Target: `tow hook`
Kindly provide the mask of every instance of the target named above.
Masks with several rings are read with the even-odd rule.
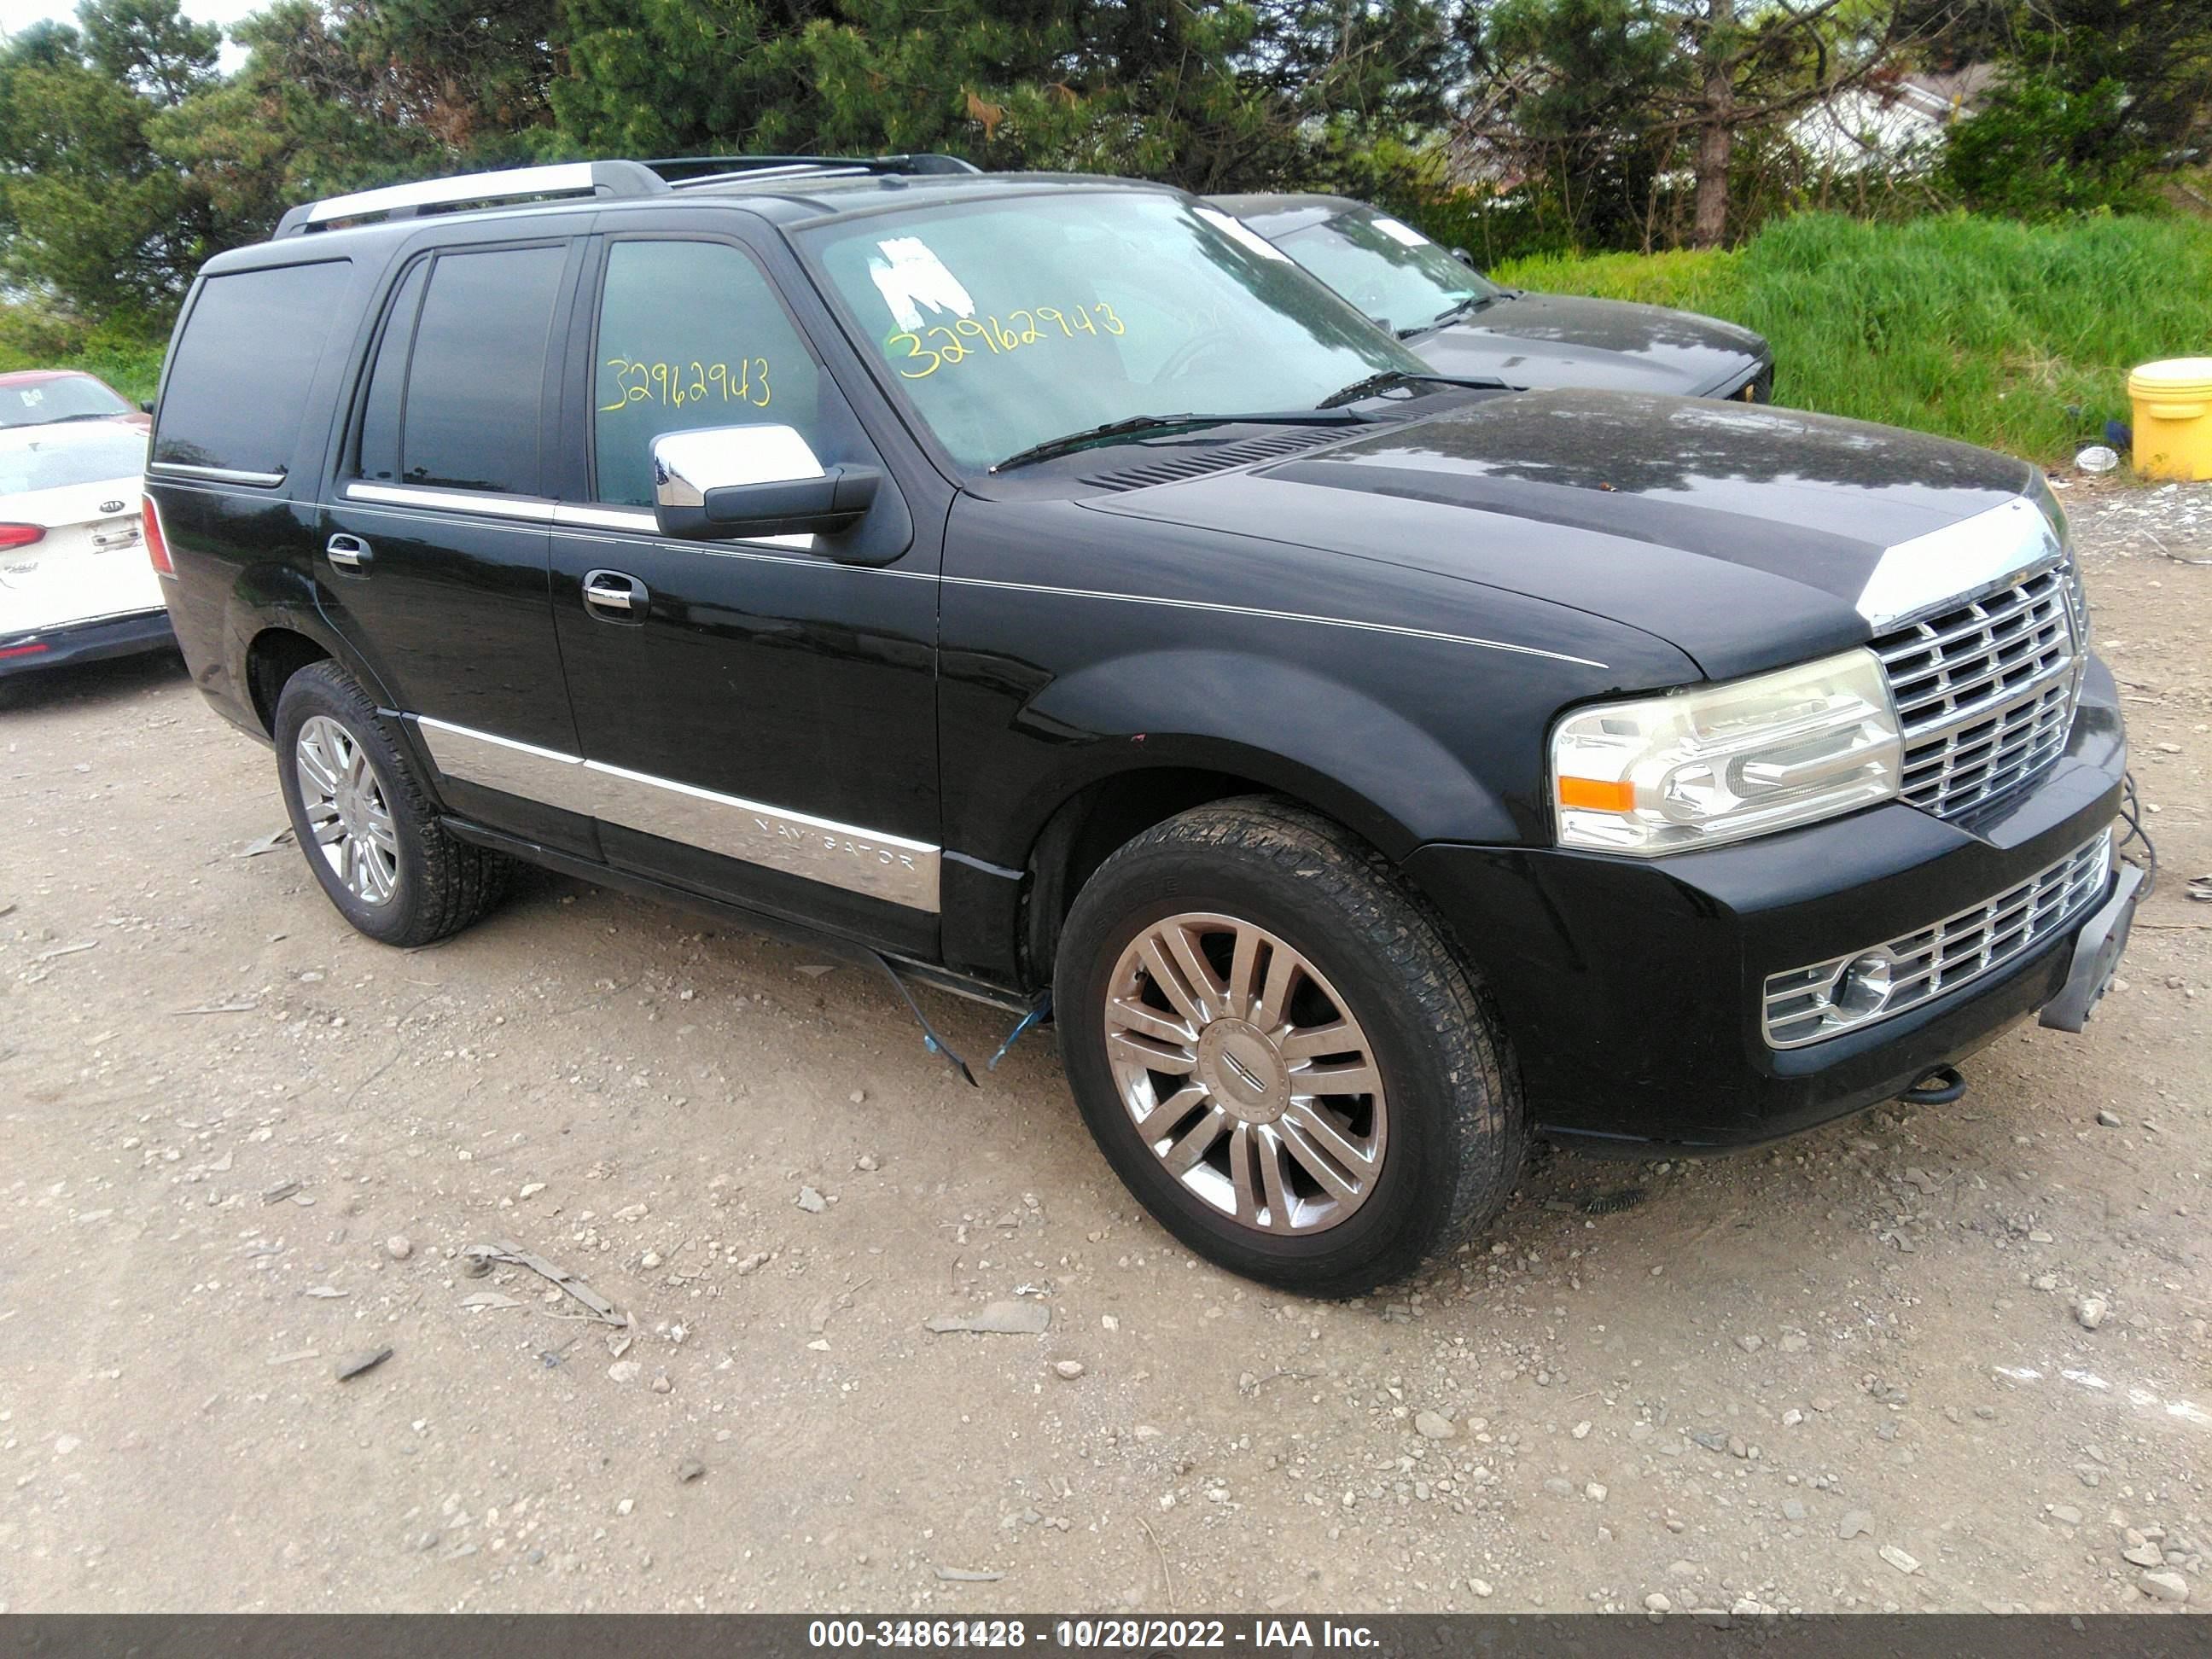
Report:
[[[1966,1080],[1955,1066],[1946,1065],[1934,1068],[1923,1075],[1915,1085],[1895,1097],[1900,1103],[1918,1105],[1943,1105],[1955,1102],[1962,1097],[1966,1088]]]

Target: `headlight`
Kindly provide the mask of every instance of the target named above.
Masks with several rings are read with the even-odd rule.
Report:
[[[1562,719],[1552,732],[1551,762],[1559,844],[1640,856],[1654,856],[1763,835],[1835,816],[1899,794],[1902,756],[1899,724],[1881,666],[1871,651],[1860,649],[1784,671],[1646,699],[1577,708]]]

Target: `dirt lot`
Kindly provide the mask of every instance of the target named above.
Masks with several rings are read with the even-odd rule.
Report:
[[[2185,898],[2187,878],[2211,870],[2212,564],[2211,487],[2071,492],[2103,646],[2124,683],[2140,781],[2165,868],[2114,993],[2084,1038],[2018,1030],[1974,1061],[1960,1104],[1888,1109],[1760,1153],[1691,1164],[1604,1164],[1543,1153],[1497,1229],[1425,1281],[1352,1305],[1291,1303],[1197,1265],[1133,1208],[1083,1134],[1048,1040],[1026,1042],[975,1092],[947,1074],[880,981],[599,890],[539,877],[483,926],[434,951],[395,954],[345,930],[289,848],[240,856],[283,821],[268,754],[223,727],[167,659],[59,674],[0,715],[0,1603],[28,1609],[809,1609],[2124,1608],[2146,1605],[2155,1571],[2212,1604],[2212,1251],[2204,1229],[2212,1153],[2212,908]],[[464,1276],[461,1249],[504,1238],[574,1270],[635,1317],[628,1352],[528,1271]],[[1017,1297],[1050,1310],[1045,1334],[932,1334],[924,1320]],[[1004,1035],[998,1015],[935,997],[931,1012],[972,1057]],[[342,1383],[338,1361],[387,1345],[389,1361]]]

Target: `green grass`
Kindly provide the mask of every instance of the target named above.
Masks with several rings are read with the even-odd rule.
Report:
[[[1508,284],[1656,303],[1709,313],[1758,330],[1771,340],[1778,358],[1778,402],[1954,436],[2050,465],[2100,437],[2106,418],[2130,419],[2124,379],[2131,367],[2158,358],[2212,354],[2212,223],[2179,217],[2115,217],[2039,226],[1955,214],[1892,224],[1809,214],[1770,224],[1744,247],[1729,252],[1534,258],[1502,265],[1493,274]]]

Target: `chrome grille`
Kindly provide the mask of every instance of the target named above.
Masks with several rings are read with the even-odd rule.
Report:
[[[2006,892],[1912,933],[1856,953],[1769,976],[1764,988],[1764,1030],[1770,1047],[1795,1048],[1884,1019],[1972,982],[2019,958],[2052,937],[2102,896],[2110,873],[2112,836],[2109,830]],[[1846,971],[1871,963],[1873,970],[1857,988],[1845,984]],[[1866,983],[1885,986],[1879,998],[1863,993]]]
[[[1941,817],[1954,817],[2016,789],[2059,756],[2065,745],[2078,694],[2086,620],[2071,558],[2030,572],[2005,587],[1907,624],[1875,641],[1901,720],[1905,750],[1902,792],[1904,799]]]

